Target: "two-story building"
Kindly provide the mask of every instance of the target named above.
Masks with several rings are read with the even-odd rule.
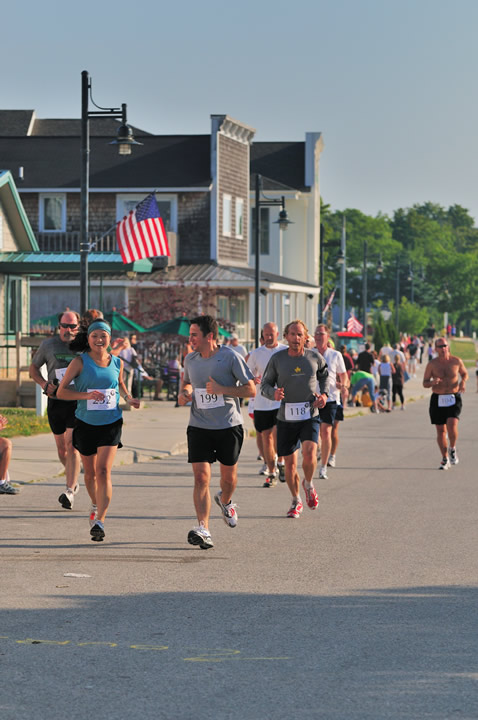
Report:
[[[257,173],[263,176],[263,188],[268,197],[285,199],[287,212],[292,223],[286,233],[276,224],[277,214],[275,207],[261,207],[261,322],[274,319],[280,327],[297,315],[312,326],[317,317],[320,228],[319,160],[323,145],[320,133],[307,133],[305,142],[254,143],[254,129],[225,115],[213,115],[210,135],[156,136],[135,128],[135,137],[143,143],[129,156],[119,157],[108,143],[118,128],[113,119],[93,119],[90,124],[90,238],[95,244],[92,253],[117,250],[113,226],[150,191],[154,190],[167,229],[172,257],[154,259],[155,272],[141,280],[126,272],[102,277],[98,271],[90,274],[90,306],[102,305],[106,312],[114,306],[129,313],[147,327],[176,314],[209,311],[235,325],[243,341],[250,342],[253,336],[255,258],[251,241],[251,210],[254,204],[254,178]],[[80,218],[80,120],[39,120],[33,111],[0,111],[0,166],[9,169],[16,178],[25,209],[41,250],[58,252],[78,251]],[[31,320],[79,304],[78,274],[51,273],[31,281]]]

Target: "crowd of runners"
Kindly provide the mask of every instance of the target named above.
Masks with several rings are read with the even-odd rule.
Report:
[[[206,314],[190,320],[189,352],[184,359],[184,371],[177,404],[191,407],[187,431],[188,459],[193,473],[193,500],[198,524],[188,531],[187,542],[206,550],[214,546],[209,528],[211,467],[218,461],[221,489],[213,496],[227,526],[235,528],[239,520],[233,496],[237,485],[237,468],[244,437],[241,403],[248,398],[264,469],[263,487],[272,488],[280,481],[286,483],[290,492],[290,504],[284,515],[298,520],[306,504],[313,511],[320,505],[313,478],[319,463],[319,479],[327,479],[328,468],[336,465],[339,429],[351,389],[351,371],[342,352],[333,349],[326,324],[318,324],[312,337],[304,322],[298,319],[287,324],[281,338],[276,324],[268,321],[263,327],[260,346],[249,352],[220,344],[216,319]],[[99,311],[90,310],[82,317],[69,310],[58,316],[58,333],[42,342],[30,365],[30,375],[48,397],[47,413],[60,461],[65,469],[66,486],[58,499],[63,509],[72,510],[79,487],[80,465],[91,504],[89,512],[90,538],[101,542],[105,536],[105,519],[112,496],[111,470],[117,449],[121,447],[122,415],[119,399],[138,409],[140,401],[132,397],[125,381],[122,353],[124,340],[112,340],[112,330]],[[462,360],[451,355],[446,338],[440,337],[435,341],[436,356],[430,359],[424,372],[423,387],[431,389],[430,419],[436,428],[442,471],[459,462],[456,447],[463,392],[468,375]],[[0,494],[15,494],[19,491],[9,483],[8,466],[12,450],[11,441],[0,437]],[[7,421],[0,415],[0,431]],[[370,354],[367,345],[363,354]],[[47,377],[42,374],[45,365]]]

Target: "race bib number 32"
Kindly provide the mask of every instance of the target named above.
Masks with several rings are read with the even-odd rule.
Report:
[[[307,420],[311,418],[310,406],[310,402],[303,402],[299,403],[285,403],[285,413],[286,421],[295,422]]]
[[[197,408],[203,410],[207,410],[215,408],[225,406],[224,395],[218,395],[215,393],[208,393],[205,388],[196,388],[194,391],[196,404]]]
[[[108,389],[88,389],[88,392],[92,392],[94,390],[100,392],[104,395],[104,399],[102,401],[98,400],[87,400],[87,410],[91,411],[108,410],[112,410],[116,409],[116,391],[113,387]]]

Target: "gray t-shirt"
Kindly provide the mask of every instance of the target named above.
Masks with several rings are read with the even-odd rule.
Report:
[[[65,370],[73,359],[78,355],[69,349],[69,344],[62,341],[58,335],[45,339],[41,344],[33,357],[32,364],[39,368],[46,363],[48,375],[48,382],[54,384],[58,385],[62,378]]]
[[[239,399],[227,396],[217,395],[212,395],[206,392],[206,385],[210,377],[223,386],[228,387],[247,384],[253,377],[244,360],[229,347],[220,346],[218,351],[211,358],[203,358],[199,352],[192,352],[187,355],[184,362],[184,384],[191,384],[193,388],[193,397],[191,408],[189,424],[195,427],[216,430],[242,425],[243,421],[241,413]]]
[[[280,421],[287,421],[291,418],[286,417],[286,404],[310,403],[310,416],[315,418],[319,413],[318,408],[311,407],[316,398],[315,393],[318,380],[321,393],[329,393],[329,381],[327,365],[322,355],[315,351],[306,348],[302,356],[290,356],[287,348],[272,355],[263,376],[261,384],[261,393],[266,397],[273,400],[276,387],[283,388],[285,397],[281,402],[277,417]],[[301,408],[293,408],[299,412]]]

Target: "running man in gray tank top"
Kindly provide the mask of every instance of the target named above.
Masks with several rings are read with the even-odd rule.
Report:
[[[203,549],[214,547],[208,527],[211,501],[210,496],[211,463],[219,460],[221,477],[220,481],[221,489],[214,498],[222,513],[225,522],[230,528],[237,525],[237,513],[232,498],[237,482],[237,464],[243,440],[243,429],[239,398],[255,397],[255,384],[252,374],[241,356],[228,347],[218,346],[218,325],[213,317],[206,315],[191,319],[190,334],[190,344],[194,350],[185,357],[183,382],[178,398],[179,405],[191,404],[190,422],[187,430],[188,448],[188,461],[192,464],[194,479],[194,502],[199,525],[188,533],[188,542]]]
[[[307,504],[311,509],[317,508],[319,503],[317,494],[313,485],[313,477],[317,463],[317,446],[320,420],[319,409],[325,406],[328,397],[329,383],[327,364],[321,355],[304,347],[308,334],[308,329],[302,321],[296,320],[286,326],[284,336],[289,346],[288,349],[276,353],[272,356],[264,373],[261,385],[261,393],[268,398],[282,401],[278,412],[277,433],[277,453],[284,456],[286,480],[292,495],[292,504],[286,516],[298,519],[303,509],[300,493],[300,480],[297,470],[299,445],[302,446],[304,480],[302,484],[305,492]],[[321,394],[315,393],[318,381]]]

